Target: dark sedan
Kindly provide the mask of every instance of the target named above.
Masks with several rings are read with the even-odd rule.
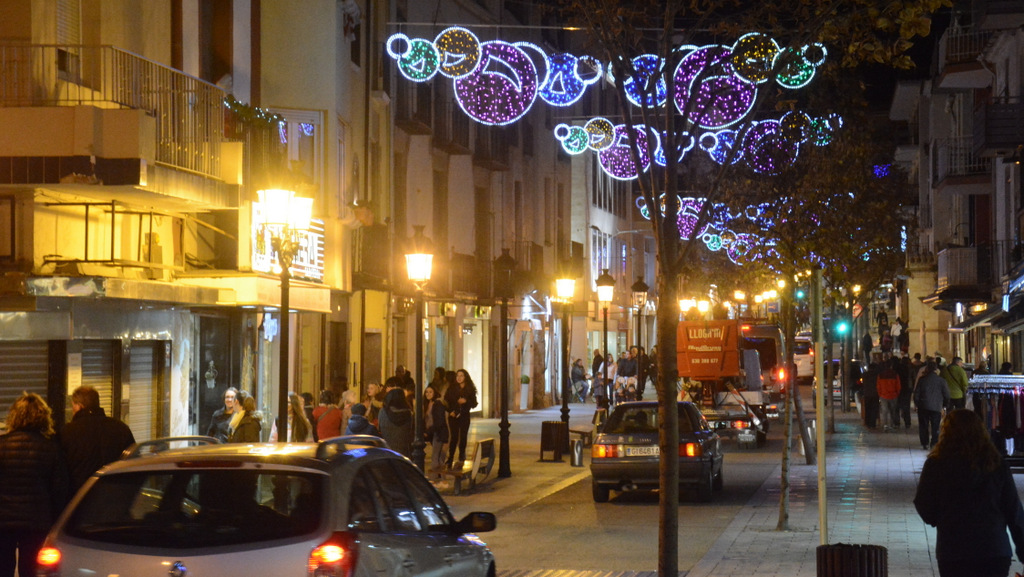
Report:
[[[593,497],[596,502],[607,502],[611,491],[653,490],[659,487],[659,454],[658,436],[659,426],[658,403],[654,401],[625,402],[614,408],[593,444],[591,464]],[[698,408],[689,402],[678,402],[680,439],[678,450],[681,488],[694,488],[700,501],[710,501],[713,491],[720,490],[723,484],[723,457],[719,435],[712,430]]]

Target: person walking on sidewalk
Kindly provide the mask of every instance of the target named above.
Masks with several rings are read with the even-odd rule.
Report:
[[[950,394],[950,406],[953,408],[966,408],[966,394],[968,387],[968,379],[965,371],[962,366],[962,357],[954,356],[948,365],[942,368],[941,375],[946,381]]]
[[[949,390],[944,379],[938,375],[938,367],[932,360],[925,365],[925,373],[919,380],[914,392],[914,402],[918,410],[919,434],[922,448],[926,450],[935,446],[939,439],[939,428],[943,409],[949,401]]]
[[[885,363],[877,378],[877,390],[881,405],[881,417],[884,431],[899,430],[899,420],[898,403],[901,387],[901,382],[898,370],[899,360],[893,357]]]
[[[970,410],[957,409],[950,412],[942,422],[942,435],[924,464],[914,500],[915,507],[922,520],[937,529],[935,553],[941,577],[1004,577],[1008,575],[1014,550],[1019,560],[1024,554],[1024,511],[1011,473],[991,439],[980,416]]]

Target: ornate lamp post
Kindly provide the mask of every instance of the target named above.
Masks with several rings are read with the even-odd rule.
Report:
[[[416,466],[423,470],[425,465],[425,453],[423,403],[423,385],[425,381],[423,362],[423,331],[424,309],[423,288],[431,278],[433,254],[430,241],[423,235],[423,226],[414,226],[414,234],[405,256],[406,260],[408,278],[416,287],[416,374],[418,381],[415,387],[414,416],[414,435],[411,459]]]
[[[643,277],[639,277],[638,279],[631,287],[633,305],[637,310],[637,329],[636,344],[639,348],[643,346],[642,339],[643,316],[647,301],[648,292],[650,287],[643,281]]]
[[[562,320],[562,364],[563,368],[562,381],[562,397],[561,420],[568,425],[569,421],[569,398],[571,394],[570,360],[569,321],[569,313],[575,292],[575,280],[567,272],[562,278],[556,279],[556,294],[558,299],[562,304],[563,315]]]
[[[499,410],[500,414],[499,433],[499,446],[498,477],[505,478],[511,477],[509,444],[508,395],[509,391],[507,354],[508,350],[508,301],[512,293],[511,281],[516,262],[507,249],[502,249],[502,253],[494,262],[493,289],[494,295],[501,300],[499,335]]]
[[[280,329],[278,412],[278,441],[287,440],[288,399],[290,380],[289,352],[290,342],[290,269],[294,258],[301,246],[300,235],[309,228],[312,217],[313,199],[297,196],[294,191],[279,189],[266,189],[257,192],[261,210],[257,221],[270,236],[271,247],[275,254],[280,271],[281,290],[280,301]]]
[[[608,345],[608,308],[614,296],[615,279],[608,272],[607,267],[596,280],[597,292],[598,300],[602,308],[603,314],[603,345],[605,353],[605,361],[603,365],[603,386],[606,387],[607,395],[610,397],[612,391],[608,388],[608,361],[610,353]]]

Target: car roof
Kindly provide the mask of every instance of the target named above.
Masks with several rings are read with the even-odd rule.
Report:
[[[379,443],[362,436],[334,437],[318,443],[223,443],[212,442],[203,445],[172,448],[172,445],[195,441],[197,437],[170,437],[137,443],[128,449],[122,459],[114,462],[104,468],[104,472],[110,473],[141,468],[179,467],[185,462],[200,469],[205,464],[212,465],[232,462],[299,467],[326,471],[338,464],[369,455],[389,456],[405,459],[400,454],[388,449],[382,439]]]

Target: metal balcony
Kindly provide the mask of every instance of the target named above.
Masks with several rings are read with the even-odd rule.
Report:
[[[400,82],[397,87],[395,104],[396,108],[396,125],[409,134],[424,135],[431,135],[433,128],[432,118],[433,108],[433,98],[432,87],[430,83]]]
[[[155,161],[214,179],[221,176],[221,147],[224,127],[224,91],[214,85],[131,53],[109,46],[0,44],[0,108],[19,108],[92,106],[101,109],[131,109],[144,111],[155,119]]]
[[[453,100],[444,101],[440,99],[435,101],[434,110],[435,127],[433,134],[433,142],[434,146],[450,154],[457,155],[466,155],[471,153],[470,144],[470,135],[469,118],[461,110]]]
[[[939,77],[936,84],[939,89],[960,90],[983,88],[991,83],[991,74],[983,65],[980,58],[992,35],[991,30],[979,30],[972,28],[949,28],[942,36],[939,47]]]
[[[983,157],[976,153],[972,137],[951,139],[935,139],[932,146],[932,184],[936,188],[950,194],[990,194],[991,177],[991,158]]]
[[[1004,97],[991,99],[975,109],[974,120],[974,150],[978,155],[999,156],[1010,155],[1016,151],[1019,146],[1024,145],[1024,101],[1019,97]]]
[[[508,135],[504,129],[493,127],[486,127],[477,131],[473,161],[479,166],[495,171],[506,171],[510,169],[510,162],[509,153],[510,147]]]

